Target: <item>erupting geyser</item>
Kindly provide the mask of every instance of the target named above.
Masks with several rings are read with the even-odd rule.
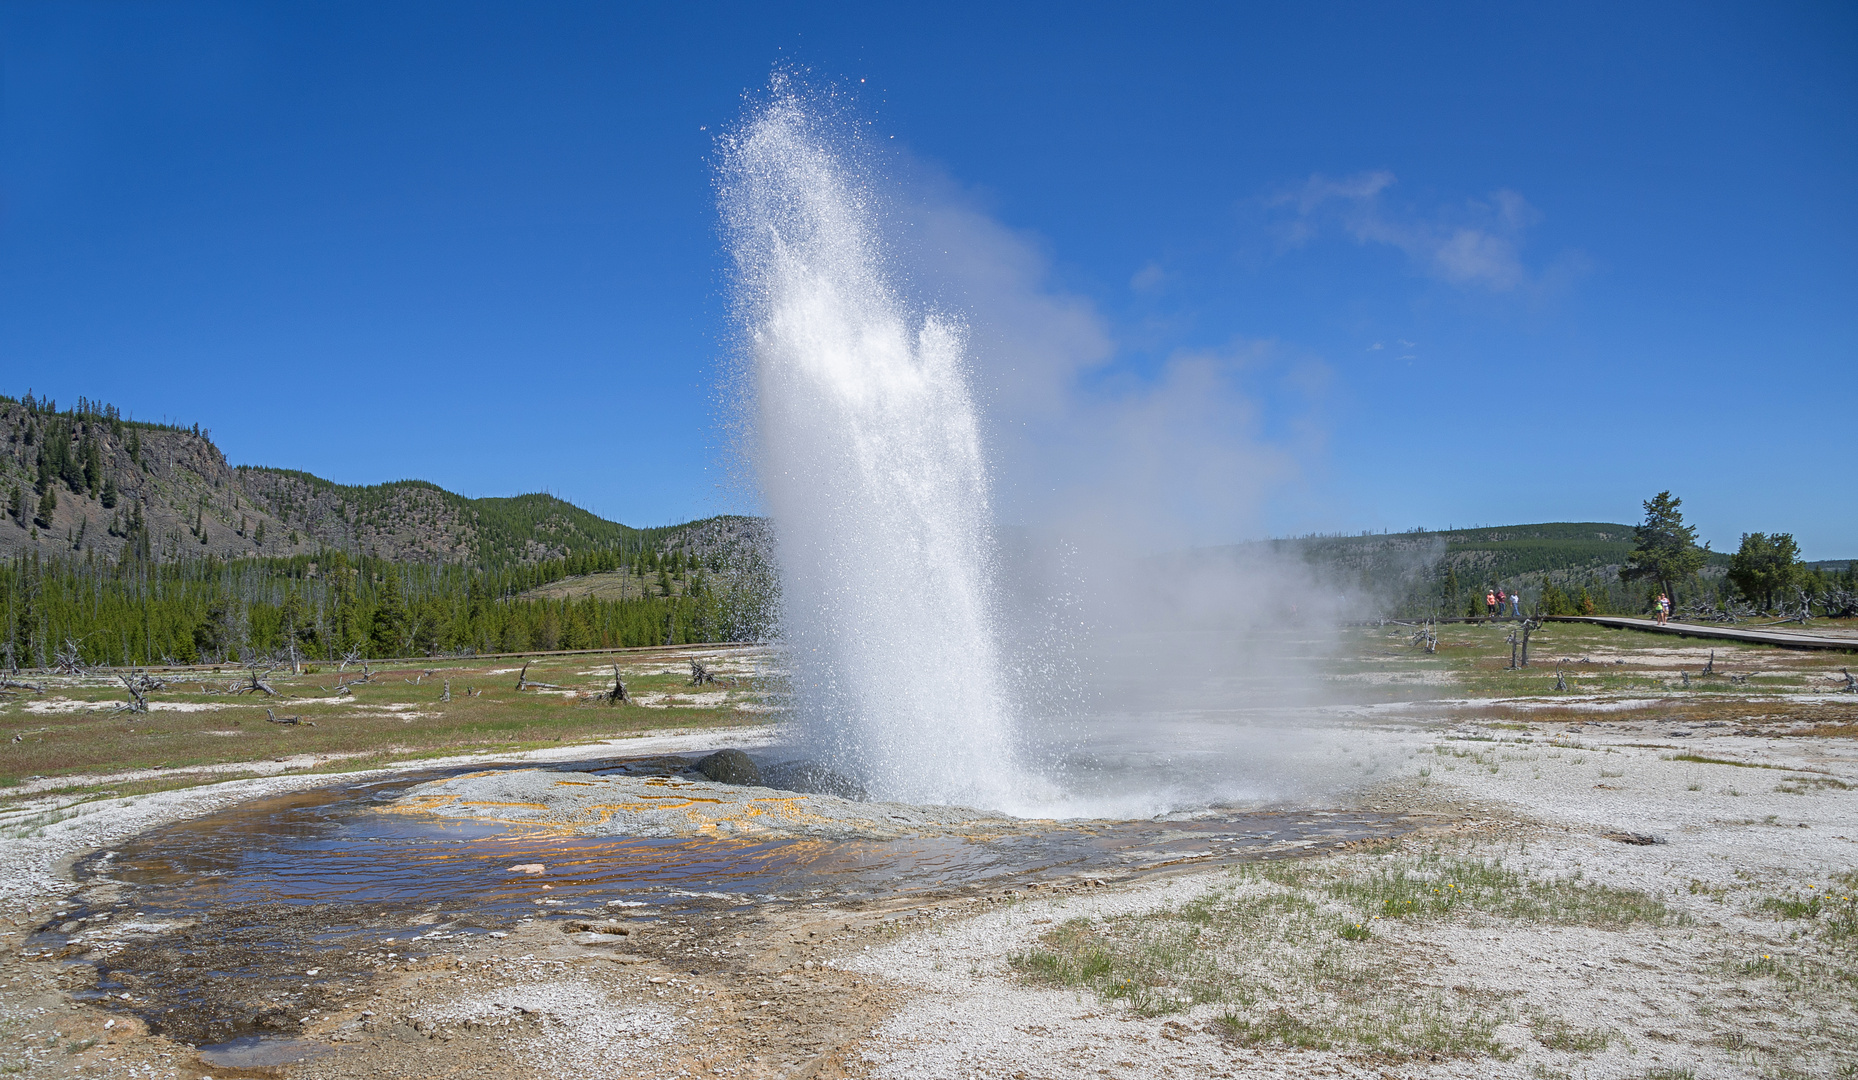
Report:
[[[988,474],[966,370],[964,325],[910,303],[888,264],[876,196],[845,132],[777,82],[775,96],[724,143],[719,202],[733,254],[754,463],[774,525],[784,601],[781,625],[801,728],[811,752],[858,778],[880,799],[999,807],[1024,801],[1026,783],[1016,766],[1011,707],[1002,685],[990,605],[993,564]]]

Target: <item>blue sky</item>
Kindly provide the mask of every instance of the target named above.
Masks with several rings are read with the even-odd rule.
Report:
[[[1229,397],[1208,427],[1264,472],[1223,536],[1575,519],[1637,520],[1640,500],[1668,487],[1719,550],[1745,531],[1794,531],[1810,558],[1858,555],[1858,512],[1849,494],[1858,279],[1858,9],[1848,4],[1493,5],[743,6],[1,3],[0,392],[87,396],[210,428],[233,462],[293,466],[351,484],[418,476],[475,496],[547,489],[626,523],[651,525],[752,505],[727,473],[715,386],[729,331],[724,257],[715,222],[713,140],[782,64],[846,91],[920,191],[985,223],[1027,291],[1064,310],[1087,338],[1070,390],[1097,403],[1133,402],[1198,363]],[[976,298],[976,354],[997,341]]]

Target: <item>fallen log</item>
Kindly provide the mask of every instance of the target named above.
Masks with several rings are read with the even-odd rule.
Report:
[[[520,692],[529,689],[544,689],[559,690],[564,688],[557,685],[528,680],[526,674],[530,663],[525,663],[520,674],[516,690]]]

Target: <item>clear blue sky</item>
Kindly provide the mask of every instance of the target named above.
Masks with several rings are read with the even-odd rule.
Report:
[[[1037,287],[1083,313],[1103,339],[1099,385],[1141,388],[1184,357],[1213,356],[1250,405],[1250,438],[1293,463],[1254,521],[1269,533],[1639,516],[1639,501],[1669,487],[1719,549],[1747,530],[1793,530],[1810,558],[1858,556],[1858,504],[1851,495],[1858,305],[1858,8],[1850,4],[1081,5],[148,4],[0,3],[5,66],[0,182],[0,392],[92,397],[209,428],[234,462],[299,467],[351,484],[418,476],[475,496],[546,488],[628,524],[665,523],[746,505],[725,480],[714,383],[729,326],[712,184],[713,139],[780,63],[857,91],[864,116],[1037,259]]]

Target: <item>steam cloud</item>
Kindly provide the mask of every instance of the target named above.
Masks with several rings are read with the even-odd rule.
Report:
[[[1117,370],[1118,344],[1090,302],[1052,288],[1039,245],[988,217],[939,176],[906,188],[878,178],[910,164],[876,159],[850,125],[778,81],[773,96],[725,147],[721,205],[737,261],[745,363],[751,368],[754,457],[779,540],[787,609],[783,630],[809,749],[860,775],[880,796],[968,803],[1031,816],[1144,816],[1222,803],[1287,800],[1321,789],[1328,771],[1312,754],[1313,666],[1326,656],[1336,608],[1297,560],[1279,558],[1269,545],[1206,548],[1258,533],[1263,505],[1301,482],[1301,461],[1321,444],[1316,429],[1289,446],[1264,439],[1244,379],[1287,363],[1269,342],[1178,354],[1148,379]],[[1320,381],[1321,366],[1301,361],[1300,376]]]

